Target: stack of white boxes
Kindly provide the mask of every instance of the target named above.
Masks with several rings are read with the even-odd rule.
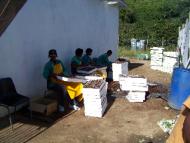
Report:
[[[113,78],[113,81],[119,81],[119,75],[123,74],[128,75],[128,62],[124,61],[126,62],[118,62],[112,63]]]
[[[107,105],[107,95],[106,97],[107,91],[107,86],[108,86],[106,81],[102,80],[103,81],[100,87],[98,88],[83,88],[84,105],[85,109],[85,116],[102,117],[106,109]]]
[[[163,56],[163,52],[164,48],[157,47],[153,47],[153,49],[152,47],[150,52],[151,56],[151,61],[150,66],[151,64],[151,69],[158,70],[162,70]]]
[[[178,62],[178,52],[164,52],[163,55],[163,67],[162,71],[164,72],[171,73],[173,72],[173,69]]]
[[[122,76],[121,74],[120,78],[120,82],[119,80],[120,86],[120,88],[125,91],[128,91],[128,93],[126,97],[129,101],[130,102],[143,102],[145,99],[146,91],[148,91],[148,87],[147,80],[146,78],[138,77]]]

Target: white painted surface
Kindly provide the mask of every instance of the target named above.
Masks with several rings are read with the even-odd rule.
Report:
[[[81,48],[85,49],[90,47],[94,49],[93,55],[96,56],[105,52],[109,49],[113,50],[112,60],[116,58],[116,54],[118,43],[118,7],[110,6],[99,0],[28,0],[11,24],[0,38],[0,78],[5,77],[12,77],[19,92],[27,96],[31,96],[42,95],[44,90],[46,89],[46,82],[42,75],[43,67],[48,60],[48,50],[53,48],[57,49],[59,59],[60,59],[65,63],[67,68],[70,69],[70,61],[76,48]]]

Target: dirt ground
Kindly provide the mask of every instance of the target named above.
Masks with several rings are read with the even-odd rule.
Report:
[[[84,116],[84,107],[81,111],[74,112],[70,115],[60,120],[55,124],[42,133],[37,136],[28,142],[33,143],[95,143],[163,143],[167,139],[168,135],[161,130],[157,123],[159,121],[164,118],[167,119],[172,119],[176,117],[177,112],[172,109],[165,109],[166,106],[168,106],[166,101],[160,98],[152,98],[148,99],[143,103],[129,103],[126,99],[122,98],[114,98],[109,95],[108,94],[109,104],[105,114],[103,118],[99,118],[87,117]],[[167,89],[170,83],[171,77],[169,74],[151,70],[149,67],[149,61],[130,60],[131,64],[129,66],[131,70],[129,72],[130,75],[137,75],[135,74],[146,76],[149,82],[157,82],[163,84]]]

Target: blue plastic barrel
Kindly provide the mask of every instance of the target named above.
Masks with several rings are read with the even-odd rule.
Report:
[[[175,109],[180,110],[183,104],[183,103],[187,98],[190,94],[190,71],[189,69],[179,68],[175,68],[173,71],[173,73],[171,83],[171,87],[170,91],[171,90],[168,98],[168,102],[169,106]]]

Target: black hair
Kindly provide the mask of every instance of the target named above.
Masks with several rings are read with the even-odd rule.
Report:
[[[79,48],[78,47],[75,51],[75,55],[79,57],[81,57],[83,53],[83,49]]]
[[[108,56],[112,55],[112,50],[108,50],[107,53]]]
[[[87,55],[92,53],[93,50],[91,48],[87,48],[86,51],[86,53]]]
[[[57,53],[55,49],[51,49],[50,51],[49,49],[49,55],[48,53],[49,56],[53,54],[55,54],[57,57]]]

